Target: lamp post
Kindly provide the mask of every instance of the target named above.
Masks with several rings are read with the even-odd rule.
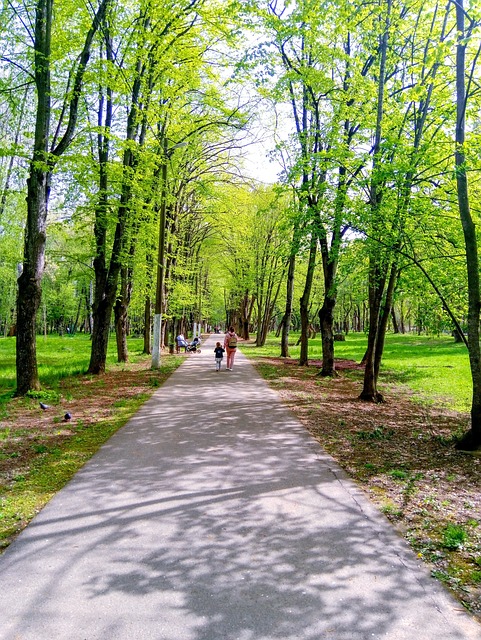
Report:
[[[164,135],[163,142],[163,161],[161,174],[162,178],[161,204],[160,209],[159,232],[158,255],[154,323],[154,327],[151,369],[160,369],[161,357],[162,312],[164,302],[163,297],[164,284],[165,250],[166,205],[167,195],[167,163],[175,149],[180,147],[187,146],[185,142],[178,143],[169,148],[167,139]]]

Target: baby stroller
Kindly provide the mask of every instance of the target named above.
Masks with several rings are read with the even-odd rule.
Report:
[[[186,352],[202,353],[200,347],[201,341],[199,337],[195,337],[192,342],[188,344],[186,348]]]

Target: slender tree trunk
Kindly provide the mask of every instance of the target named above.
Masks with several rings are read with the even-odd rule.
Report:
[[[393,306],[391,310],[391,318],[393,326],[393,330],[394,334],[399,334],[400,332],[399,325],[394,306]]]
[[[281,357],[290,358],[289,347],[289,337],[292,314],[295,269],[296,259],[296,254],[292,251],[289,260],[287,279],[286,300],[285,311],[282,323],[281,348]]]
[[[127,343],[128,325],[128,308],[130,303],[132,288],[132,276],[130,268],[124,266],[121,270],[121,281],[117,298],[114,307],[115,324],[117,348],[117,356],[118,362],[128,362],[128,347]]]
[[[80,297],[79,298],[77,309],[76,317],[73,325],[71,329],[72,334],[77,332],[80,318],[81,309],[83,301],[83,295],[84,291],[82,291],[82,293]]]
[[[321,238],[321,253],[323,262],[324,284],[324,293],[323,304],[318,314],[320,325],[322,345],[322,367],[319,375],[329,377],[335,376],[334,347],[334,333],[333,329],[334,319],[334,310],[337,298],[336,293],[336,275],[339,251],[339,246],[334,246],[340,244],[339,231],[338,228],[333,231],[333,245],[330,252],[329,250],[326,237]]]
[[[95,374],[100,374],[105,372],[106,366],[106,357],[108,346],[112,309],[115,298],[115,292],[114,295],[106,297],[94,304],[95,311],[94,314],[94,326],[92,334],[91,355],[88,373]]]
[[[17,315],[17,347],[16,360],[17,382],[17,395],[24,395],[31,389],[38,389],[39,385],[36,352],[36,317],[41,301],[41,286],[45,260],[46,228],[51,179],[53,170],[58,159],[68,148],[73,138],[77,121],[79,103],[84,75],[89,58],[93,40],[105,13],[109,0],[102,0],[89,30],[86,35],[84,45],[77,62],[77,66],[70,95],[66,98],[63,113],[68,112],[68,120],[63,134],[58,142],[55,137],[49,152],[51,116],[51,69],[50,65],[53,0],[38,0],[36,7],[34,49],[34,67],[37,104],[33,153],[27,184],[27,221],[25,234],[23,271],[18,280]],[[63,122],[58,125],[59,132]]]
[[[325,376],[335,376],[334,351],[334,338],[333,323],[334,319],[333,314],[337,298],[325,295],[323,303],[318,315],[319,316],[322,344],[322,368],[318,375]]]
[[[455,159],[458,205],[465,241],[468,287],[468,350],[473,387],[471,411],[471,427],[458,444],[456,448],[466,450],[474,450],[481,447],[481,375],[480,320],[481,298],[480,294],[479,263],[476,230],[471,214],[468,193],[468,183],[466,167],[465,140],[465,117],[467,97],[465,86],[465,53],[466,49],[465,16],[463,5],[463,0],[458,0],[456,4],[457,31],[458,37],[456,64],[457,114]]]
[[[31,389],[38,389],[40,385],[38,375],[36,352],[36,317],[41,301],[41,285],[45,261],[46,229],[51,176],[52,172],[48,154],[51,110],[50,65],[52,19],[53,0],[38,0],[36,10],[35,33],[35,81],[37,93],[37,106],[33,155],[30,165],[30,173],[27,182],[27,220],[25,232],[23,271],[18,280],[16,349],[17,395],[24,395]]]
[[[378,342],[375,354],[374,368],[376,380],[378,379],[379,375],[380,367],[384,346],[385,338],[391,313],[395,289],[399,273],[397,264],[392,264],[389,279],[384,300],[384,305],[380,317],[378,332]]]
[[[253,310],[256,299],[254,295],[250,295],[248,290],[246,290],[242,299],[240,310],[240,318],[239,322],[241,331],[241,335],[244,340],[249,340],[249,328]],[[235,322],[231,321],[226,324],[233,324],[235,327]]]
[[[308,366],[308,348],[309,328],[310,324],[309,319],[309,304],[314,274],[317,250],[317,235],[314,228],[311,233],[310,248],[307,271],[303,294],[300,300],[301,333],[300,340],[301,347],[299,364],[302,366]]]
[[[377,389],[376,362],[376,351],[378,347],[379,333],[379,322],[382,299],[384,289],[385,281],[377,269],[375,273],[371,273],[369,277],[370,282],[369,301],[369,325],[367,350],[362,362],[365,366],[363,390],[360,396],[361,399],[376,402],[382,402],[383,398]]]
[[[378,337],[379,321],[381,304],[385,283],[385,278],[382,274],[384,270],[380,247],[374,247],[371,251],[369,273],[369,323],[368,346],[364,360],[365,368],[363,389],[360,395],[360,399],[377,402],[383,402],[383,396],[377,391],[376,361],[376,350],[379,344]],[[373,161],[370,200],[370,204],[374,229],[381,227],[383,222],[379,220],[382,198],[382,188],[383,178],[378,175],[381,160],[380,156],[384,113],[384,101],[387,53],[389,34],[392,0],[387,0],[387,5],[384,31],[380,40],[380,57],[375,138],[373,152]]]
[[[108,212],[108,182],[107,165],[109,153],[109,135],[112,122],[112,93],[108,88],[105,109],[105,123],[103,123],[104,99],[101,91],[99,103],[99,142],[98,146],[99,160],[99,201],[97,206],[94,231],[96,240],[96,256],[94,260],[95,282],[95,292],[93,309],[94,325],[92,336],[91,355],[88,373],[93,374],[105,373],[110,323],[113,309],[116,299],[118,281],[122,266],[122,261],[126,240],[126,232],[129,220],[132,191],[132,183],[137,160],[134,145],[139,130],[138,107],[141,85],[140,62],[136,65],[138,73],[132,86],[131,104],[127,122],[127,139],[131,144],[124,149],[123,162],[122,191],[118,207],[116,224],[109,267],[106,264]],[[107,35],[107,51],[111,56],[111,43]]]

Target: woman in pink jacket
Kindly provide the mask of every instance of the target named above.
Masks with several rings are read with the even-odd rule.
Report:
[[[231,371],[233,367],[234,361],[237,345],[237,336],[232,326],[230,326],[228,331],[225,336],[224,341],[224,347],[226,350],[226,369]]]

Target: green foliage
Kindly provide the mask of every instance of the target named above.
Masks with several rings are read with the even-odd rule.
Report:
[[[461,525],[448,524],[443,532],[442,542],[444,547],[449,550],[458,550],[463,546],[467,539],[467,533]]]
[[[390,439],[394,435],[394,431],[391,429],[387,429],[381,425],[370,430],[362,430],[355,433],[356,437],[361,440],[383,440]]]
[[[389,475],[393,478],[397,480],[405,480],[409,477],[409,473],[407,471],[400,469],[394,469],[390,471],[389,470]]]

